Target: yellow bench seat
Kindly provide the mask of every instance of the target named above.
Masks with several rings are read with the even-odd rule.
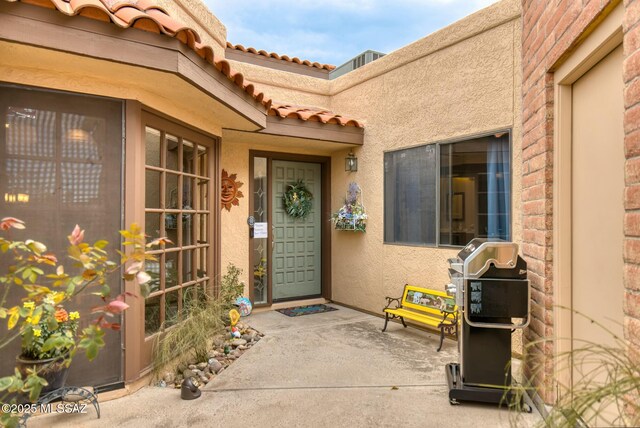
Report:
[[[433,326],[439,328],[441,323],[443,323],[442,316],[436,318],[431,315],[422,315],[415,312],[404,309],[386,309],[385,312],[400,317],[407,319],[411,319],[419,322],[425,324]],[[447,324],[453,324],[453,319],[447,320]]]
[[[445,332],[457,336],[458,326],[457,307],[455,303],[455,299],[443,292],[406,284],[404,288],[403,296],[399,298],[386,297],[387,301],[387,305],[383,310],[385,317],[385,324],[382,331],[386,331],[389,319],[399,318],[405,328],[407,327],[404,318],[423,324],[440,329],[440,343],[437,351],[440,351],[443,343]],[[396,302],[396,307],[391,307],[393,302]]]

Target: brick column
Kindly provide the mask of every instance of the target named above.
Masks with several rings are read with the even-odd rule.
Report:
[[[620,1],[586,0],[523,0],[523,44],[522,48],[523,84],[523,135],[522,139],[523,155],[523,214],[524,237],[522,245],[523,256],[527,259],[532,287],[532,321],[524,336],[527,342],[554,337],[553,305],[554,301],[552,276],[553,264],[552,256],[553,218],[553,157],[554,81],[551,67],[570,52],[597,23],[600,18]],[[640,314],[639,282],[640,244],[640,225],[639,202],[640,186],[633,187],[631,182],[640,185],[640,164],[639,153],[640,129],[635,144],[630,141],[627,147],[627,211],[625,256],[627,260],[627,314]],[[534,381],[540,395],[546,403],[553,403],[555,397],[552,360],[553,344],[548,342],[533,349],[526,367],[531,378],[533,365],[538,368]],[[627,333],[637,338],[640,327],[639,319],[628,316]],[[628,118],[636,125],[635,129],[640,126],[640,104],[635,117]],[[629,18],[635,16],[634,25],[640,17],[640,7],[634,6],[635,13],[628,12]],[[640,72],[640,53],[638,55],[634,68]],[[638,74],[628,78],[629,88]],[[630,26],[629,36],[638,27]],[[629,4],[640,4],[640,0],[633,0]],[[629,151],[629,146],[636,148]]]
[[[625,134],[625,154],[626,158],[625,171],[625,212],[624,227],[625,239],[624,244],[625,326],[625,336],[634,355],[640,357],[640,0],[626,0],[624,4],[625,10],[625,16],[623,24],[624,37],[623,46],[625,59],[623,76],[625,84],[624,100],[625,106],[624,126]]]

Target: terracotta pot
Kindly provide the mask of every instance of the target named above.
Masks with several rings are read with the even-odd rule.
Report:
[[[43,395],[54,390],[61,388],[65,385],[69,370],[64,361],[67,356],[57,357],[47,359],[37,360],[28,359],[21,356],[16,358],[17,363],[17,367],[23,376],[27,376],[27,369],[29,368],[33,369],[35,367],[39,376],[45,379],[49,384],[43,388],[40,395]]]

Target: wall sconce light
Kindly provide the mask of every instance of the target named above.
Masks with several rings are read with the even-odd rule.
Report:
[[[345,159],[345,171],[348,172],[356,172],[358,169],[358,160],[356,156],[354,154],[352,150],[350,152]]]

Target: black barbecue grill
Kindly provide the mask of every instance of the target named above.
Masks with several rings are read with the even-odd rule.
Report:
[[[472,401],[493,403],[512,402],[516,398],[507,391],[512,382],[511,373],[511,335],[514,330],[525,328],[529,324],[530,302],[530,291],[526,263],[518,254],[518,245],[511,242],[474,239],[458,253],[457,258],[449,259],[449,273],[451,281],[445,288],[450,295],[455,297],[460,313],[458,318],[461,322],[460,335],[458,343],[460,356],[459,363],[451,363],[446,366],[450,404],[456,404],[462,401]]]

